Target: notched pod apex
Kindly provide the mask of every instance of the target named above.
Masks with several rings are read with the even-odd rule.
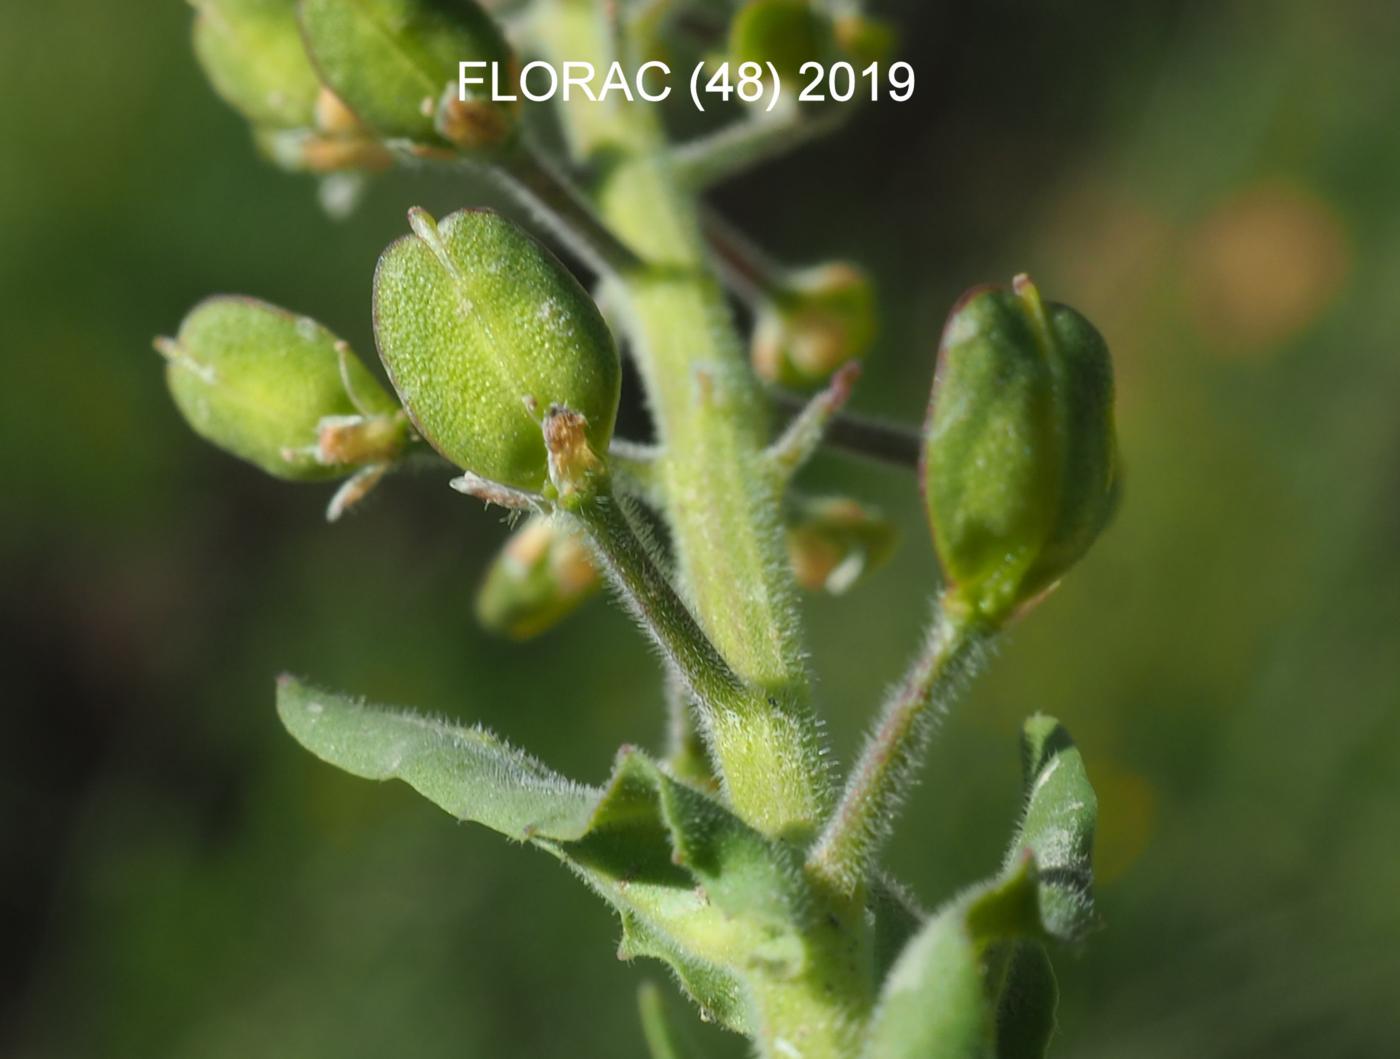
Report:
[[[567,410],[594,455],[608,452],[620,396],[620,363],[611,334],[589,295],[551,253],[500,215],[486,210],[464,210],[437,222],[421,209],[409,214],[414,233],[392,244],[380,258],[374,285],[375,330],[381,358],[407,410],[426,439],[451,462],[475,476],[511,489],[538,494],[550,490],[550,465],[542,429],[550,413]]]
[[[1112,363],[1104,340],[1085,318],[1069,306],[1043,302],[1029,278],[1020,275],[1010,288],[974,288],[955,307],[944,330],[923,445],[921,474],[934,542],[949,585],[948,605],[998,624],[1050,588],[1088,549],[1112,516],[1119,488],[1119,468],[1113,420]]]

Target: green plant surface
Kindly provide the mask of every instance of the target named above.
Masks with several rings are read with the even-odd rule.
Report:
[[[741,112],[665,115],[668,153],[653,161],[707,246],[698,271],[722,289],[725,364],[753,370],[751,318],[762,302],[731,284],[706,218],[721,213],[784,277],[818,262],[857,261],[879,292],[880,329],[848,406],[834,413],[774,392],[758,377],[753,448],[774,500],[765,578],[789,578],[787,538],[808,498],[849,497],[900,528],[901,545],[837,599],[786,585],[804,706],[828,749],[810,805],[762,819],[769,793],[756,785],[743,823],[767,842],[794,849],[808,901],[855,910],[872,1017],[882,985],[925,919],[973,884],[1021,863],[1020,808],[1010,752],[1023,718],[1043,709],[1072,728],[1084,755],[1064,755],[1048,782],[1091,776],[1098,800],[1093,914],[1083,915],[1082,870],[1062,893],[1036,890],[1081,941],[1022,938],[989,945],[982,979],[998,985],[976,1020],[1001,1055],[1387,1055],[1400,1032],[1388,985],[1395,980],[1395,311],[1398,276],[1389,9],[1283,2],[1263,18],[1236,0],[1196,10],[1156,1],[1051,12],[897,3],[878,12],[902,31],[891,57],[909,58],[921,76],[912,103],[805,113],[797,123],[733,121]],[[632,234],[609,248],[602,199],[612,189],[637,186],[628,117],[590,106],[512,126],[570,191],[577,215],[545,180],[522,210],[507,184],[444,139],[410,162],[407,143],[291,128],[299,151],[323,137],[355,168],[336,170],[327,195],[358,189],[358,208],[339,221],[314,201],[322,177],[295,178],[267,166],[249,147],[245,115],[222,105],[188,43],[193,12],[56,1],[0,13],[0,288],[11,326],[12,383],[0,390],[0,461],[12,496],[0,525],[12,736],[0,747],[6,992],[0,1051],[39,1056],[110,1055],[646,1055],[655,1015],[638,1022],[636,986],[658,977],[676,1048],[711,1059],[751,1054],[755,990],[739,971],[714,972],[635,916],[623,932],[610,903],[538,845],[463,826],[400,784],[364,783],[304,752],[268,709],[271,674],[289,669],[371,700],[444,711],[443,725],[467,733],[480,724],[576,778],[590,799],[610,788],[618,745],[639,745],[643,761],[736,816],[698,702],[621,607],[594,600],[537,639],[503,644],[472,627],[484,568],[518,525],[443,488],[451,470],[407,442],[392,474],[332,529],[320,524],[335,483],[291,486],[198,442],[158,378],[148,341],[211,291],[242,289],[328,324],[373,366],[370,275],[412,202],[445,219],[462,207],[493,207],[551,249],[607,302],[625,367],[613,442],[597,453],[640,587],[668,588],[731,672],[761,672],[776,657],[724,551],[686,528],[684,556],[671,526],[669,446],[654,432],[629,286],[670,211],[628,202],[621,189],[607,205]],[[909,464],[945,311],[968,282],[1025,271],[1092,322],[1113,352],[1125,496],[1111,529],[1036,608],[996,633],[977,652],[977,678],[900,714],[924,743],[895,789],[898,812],[845,860],[866,891],[839,900],[808,863],[943,584]],[[653,898],[676,897],[693,869],[665,863],[674,848],[662,825],[573,853],[616,875],[620,842],[644,857]],[[772,753],[782,740],[732,740],[731,761],[764,754],[751,772],[787,794],[808,786],[802,755]],[[578,9],[539,25],[520,20],[521,5],[492,6],[524,60],[550,51],[529,36],[597,30]],[[1041,860],[1087,842],[1077,795],[1042,810]],[[651,20],[646,54],[690,61],[676,23]],[[820,1005],[798,987],[763,1001],[798,1026]],[[852,462],[843,439],[888,439],[895,463]],[[706,1026],[674,974],[729,1015]],[[714,7],[680,23],[724,46]],[[704,613],[679,563],[713,579]],[[586,510],[549,516],[583,541]]]
[[[614,906],[623,924],[625,956],[652,956],[672,964],[678,976],[707,1015],[741,1031],[753,1026],[747,987],[730,970],[735,966],[786,979],[795,976],[804,961],[802,931],[812,911],[792,855],[744,825],[717,802],[671,779],[638,751],[623,750],[605,789],[574,784],[480,730],[465,730],[406,713],[392,713],[348,701],[284,678],[279,687],[279,713],[290,732],[318,757],[366,779],[402,779],[450,814],[536,845],[555,855]]]
[[[346,466],[317,458],[316,449],[323,419],[360,415],[393,417],[399,406],[351,353],[338,356],[338,339],[316,322],[250,299],[210,298],[188,314],[175,338],[162,344],[167,359],[166,378],[174,401],[198,434],[277,477],[299,480],[343,476]]]
[[[198,0],[192,33],[194,50],[212,85],[222,98],[258,127],[272,129],[300,129],[313,125],[315,105],[321,85],[301,40],[294,3],[289,0]]]
[[[577,281],[543,248],[500,216],[482,211],[462,211],[438,224],[424,214],[417,215],[417,233],[393,244],[381,258],[375,275],[374,312],[378,347],[387,370],[420,431],[446,458],[478,475],[516,489],[540,492],[547,480],[545,445],[539,423],[553,405],[566,405],[586,417],[590,444],[601,453],[608,449],[619,400],[620,368],[612,337],[594,305]]]
[[[369,126],[388,137],[402,137],[422,143],[437,141],[435,118],[439,101],[457,81],[459,61],[505,61],[509,51],[496,26],[474,2],[432,3],[410,0],[300,0],[298,15],[310,54],[326,84]]]
[[[459,210],[440,223],[419,206],[408,211],[411,231],[381,255],[372,290],[376,346],[405,413],[421,437],[463,472],[452,487],[491,506],[558,517],[561,530],[579,535],[661,653],[667,676],[671,733],[666,761],[624,745],[603,787],[576,784],[485,733],[365,706],[283,678],[277,704],[287,730],[322,759],[364,779],[400,778],[448,812],[549,851],[613,908],[622,924],[621,956],[663,961],[705,1018],[744,1035],[769,1059],[989,1054],[998,1037],[1037,1040],[1050,1002],[1022,939],[1075,935],[1088,908],[1094,796],[1053,724],[1030,731],[1030,790],[1018,853],[1006,876],[916,927],[879,874],[879,851],[926,754],[933,725],[978,666],[1002,625],[1084,553],[1105,522],[1116,479],[1107,347],[1073,310],[1044,305],[1023,274],[1005,299],[972,294],[950,316],[920,461],[936,545],[951,576],[924,648],[876,724],[839,800],[833,803],[824,737],[815,710],[784,520],[792,481],[842,413],[873,331],[873,299],[856,272],[841,282],[865,292],[823,356],[803,355],[807,380],[827,383],[775,441],[764,387],[765,343],[755,342],[750,366],[721,281],[731,271],[756,284],[763,258],[734,237],[718,256],[752,254],[750,266],[718,271],[696,189],[677,173],[658,112],[631,104],[586,121],[577,105],[559,109],[576,171],[601,170],[587,189],[528,137],[484,162],[465,139],[449,135],[454,151],[421,149],[451,107],[480,104],[427,90],[460,42],[470,53],[492,35],[487,16],[468,3],[453,17],[429,0],[338,6],[307,1],[298,8],[307,46],[330,91],[386,138],[381,146],[423,160],[483,166],[605,275],[612,311],[648,393],[657,437],[650,447],[613,439],[622,375],[612,329],[570,271],[513,223],[493,211]],[[593,0],[536,0],[535,45],[564,65],[584,57],[598,69],[643,41],[625,15]],[[216,371],[188,326],[177,340],[157,342],[175,372]],[[200,405],[181,405],[200,433],[246,457],[236,402],[221,433]],[[397,453],[376,461],[331,501],[332,519],[359,500],[395,463]],[[745,9],[735,22],[736,48],[768,47],[754,20],[772,5]],[[346,397],[360,388],[344,345],[306,333],[336,355]],[[637,501],[651,505],[668,533],[669,556],[650,542]],[[278,381],[264,366],[232,363],[229,383]],[[265,433],[286,415],[271,399],[248,420]],[[792,14],[835,34],[825,11],[789,4]],[[325,414],[316,419],[318,458],[337,441]],[[975,317],[991,302],[1015,328]],[[775,279],[761,286],[791,306],[795,297]],[[271,344],[253,328],[245,340],[256,349]],[[269,395],[283,401],[298,391],[282,384]],[[787,286],[811,288],[810,270]]]
[[[888,975],[864,1054],[879,1059],[914,1059],[921,1057],[990,1057],[997,1054],[996,1021],[990,1009],[982,970],[989,948],[1035,930],[1035,874],[1024,867],[1005,881],[976,888],[934,914],[905,949]]]

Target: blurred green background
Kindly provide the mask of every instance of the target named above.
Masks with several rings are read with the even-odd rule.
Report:
[[[1082,568],[1011,637],[993,670],[946,723],[891,857],[928,904],[995,866],[1018,806],[1018,720],[1035,709],[1057,713],[1078,737],[1101,796],[1101,934],[1056,960],[1065,996],[1058,1055],[1095,1057],[1400,1055],[1400,372],[1400,6],[1386,0],[908,3],[878,8],[901,22],[920,80],[915,102],[868,108],[842,136],[724,187],[715,202],[785,260],[855,257],[880,279],[888,322],[856,406],[911,423],[921,416],[940,319],[962,287],[1022,270],[1099,322],[1116,354],[1128,488],[1120,519]],[[190,54],[186,5],[55,0],[0,12],[0,279],[5,375],[0,391],[0,605],[7,729],[0,750],[0,1052],[23,1056],[640,1056],[634,986],[661,967],[617,962],[612,917],[551,860],[449,819],[403,787],[366,784],[319,764],[282,733],[272,709],[272,675],[286,668],[334,686],[487,724],[571,775],[597,782],[619,742],[656,740],[662,724],[655,666],[629,621],[602,603],[526,647],[486,639],[470,618],[474,584],[505,529],[430,473],[394,480],[345,525],[322,523],[327,488],[280,485],[195,440],[171,408],[150,342],[209,291],[245,291],[315,316],[368,352],[370,270],[413,202],[442,212],[483,198],[479,188],[404,175],[381,181],[351,222],[326,220],[308,184],[258,162],[240,120],[207,90]],[[886,506],[906,529],[896,562],[844,599],[810,601],[810,639],[834,742],[848,761],[871,708],[917,642],[935,572],[910,476],[830,457],[809,472],[811,488],[852,491]],[[710,1031],[713,1055],[740,1055],[739,1041]]]

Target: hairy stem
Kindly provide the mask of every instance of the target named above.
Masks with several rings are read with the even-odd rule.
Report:
[[[897,811],[919,769],[936,722],[970,674],[991,633],[971,621],[942,611],[936,616],[924,648],[895,692],[889,697],[849,779],[838,806],[808,857],[807,870],[839,894],[855,893],[870,876],[881,845],[891,832]]]
[[[703,190],[764,162],[781,156],[840,127],[847,118],[846,108],[838,106],[811,113],[793,105],[783,113],[764,117],[752,117],[732,123],[716,132],[676,147],[672,152],[672,163],[678,181],[692,190]]]
[[[811,400],[789,423],[782,434],[768,449],[768,461],[782,482],[787,483],[804,464],[814,456],[839,412],[849,398],[852,388],[860,373],[858,362],[850,362],[835,373],[827,388]]]
[[[675,557],[677,587],[748,696],[729,709],[705,711],[713,763],[733,810],[758,830],[806,846],[829,809],[823,745],[810,705],[810,682],[799,625],[795,585],[785,552],[780,513],[782,486],[766,455],[769,404],[749,369],[730,310],[704,242],[694,191],[680,183],[654,108],[616,103],[563,108],[564,129],[577,159],[598,174],[592,195],[603,220],[646,264],[620,278],[622,314],[657,427],[659,479]],[[746,974],[755,1010],[756,1043],[764,1059],[844,1059],[855,1054],[874,1002],[871,931],[860,901],[831,895],[804,937],[807,959],[800,975],[773,977],[754,965]],[[617,40],[607,4],[594,0],[553,0],[540,6],[538,28],[552,57],[608,63]]]
[[[609,573],[690,692],[713,714],[741,706],[746,689],[711,643],[631,525],[610,486],[606,481],[595,494],[567,513],[581,524]]]
[[[912,428],[838,411],[825,426],[822,440],[825,445],[851,455],[897,466],[915,468],[919,465],[921,441],[918,432]],[[773,391],[773,401],[782,410],[799,417],[810,410],[806,399],[780,391]]]
[[[641,262],[635,253],[617,238],[567,180],[532,148],[522,143],[513,150],[507,158],[487,170],[499,184],[530,210],[575,254],[600,273],[619,275],[639,270]]]
[[[669,165],[666,142],[654,108],[612,102],[562,108],[562,115],[574,152],[600,175],[593,196],[602,219],[646,264],[621,277],[625,320],[650,401],[663,454],[659,468],[681,590],[723,658],[756,697],[744,710],[716,714],[711,739],[734,810],[768,834],[800,838],[813,833],[827,805],[819,730],[809,706],[809,679],[800,632],[795,588],[784,551],[777,489],[761,455],[768,433],[766,402],[748,369],[724,294],[709,266],[693,197],[681,188]],[[538,28],[557,59],[587,59],[604,65],[613,59],[614,34],[603,5],[590,0],[555,0],[542,6]]]

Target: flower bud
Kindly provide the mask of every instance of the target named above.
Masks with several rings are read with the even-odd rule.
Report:
[[[297,22],[295,0],[193,0],[197,11],[193,27],[194,52],[217,93],[255,126],[272,130],[311,127],[320,84],[304,46]]]
[[[490,147],[505,141],[513,128],[513,111],[486,98],[461,102],[458,97],[459,63],[466,61],[509,63],[510,49],[492,19],[471,0],[355,0],[303,0],[300,11],[307,45],[324,81],[365,123],[385,137],[408,139],[420,144],[436,143],[445,138],[464,147]]]
[[[535,515],[508,540],[488,570],[477,598],[477,615],[484,628],[519,641],[532,638],[552,628],[600,590],[601,576],[587,547],[580,537],[552,519]]]
[[[893,552],[898,535],[892,523],[876,510],[847,498],[803,498],[791,514],[787,529],[787,546],[793,572],[799,584],[810,591],[826,591],[834,595],[842,594],[864,577],[885,563]]]
[[[392,244],[380,258],[374,285],[375,327],[381,358],[407,410],[423,436],[449,461],[478,477],[515,490],[551,494],[549,460],[542,431],[546,422],[569,428],[569,460],[581,466],[587,449],[597,458],[607,453],[620,399],[620,364],[615,344],[597,308],[572,275],[546,249],[500,215],[486,210],[457,211],[438,225],[425,211],[409,213],[414,233]]]
[[[824,60],[832,51],[832,26],[809,0],[748,0],[735,15],[730,26],[728,52],[732,63],[754,62],[765,65],[772,62],[782,78],[790,82],[798,77],[801,66],[806,62]]]
[[[753,334],[751,358],[756,373],[765,381],[790,387],[811,388],[822,384],[842,365],[867,353],[877,330],[875,297],[872,283],[861,271],[848,263],[835,263],[790,273],[781,292],[760,310]]]
[[[335,336],[314,321],[249,298],[215,297],[198,304],[185,318],[175,339],[157,339],[157,348],[167,359],[167,382],[177,406],[196,434],[280,479],[313,480],[340,477],[359,466],[396,460],[407,440],[407,426],[393,398]]]
[[[1118,468],[1112,405],[1112,367],[1105,341],[1087,320],[1069,306],[1043,303],[1029,279],[1020,275],[1010,289],[983,287],[967,293],[954,308],[944,331],[924,439],[922,475],[927,508],[938,554],[949,586],[948,606],[999,624],[1048,589],[1085,553],[1112,515],[1118,491]]]

